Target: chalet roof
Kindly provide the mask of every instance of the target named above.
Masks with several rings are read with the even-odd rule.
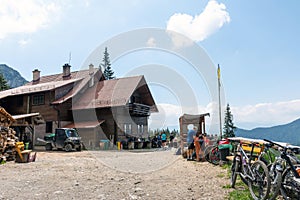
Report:
[[[181,120],[182,123],[199,123],[200,119],[201,118],[206,116],[210,116],[210,114],[209,113],[206,113],[197,115],[185,114],[183,115],[178,119]]]
[[[82,70],[80,71],[72,72],[70,78],[65,80],[63,80],[63,78],[62,73],[54,75],[44,76],[40,77],[40,79],[39,83],[36,83],[30,82],[22,86],[15,88],[3,91],[0,92],[0,99],[10,96],[12,96],[24,94],[28,94],[42,92],[53,90],[69,84],[76,83],[83,80],[86,82],[90,79],[89,70]],[[95,72],[99,70],[100,69],[95,69],[94,68]],[[78,84],[82,86],[84,85],[82,84]]]
[[[87,68],[86,70],[82,70],[78,71],[70,72],[71,73],[69,79],[64,79],[63,77],[63,73],[56,74],[52,75],[41,76],[38,84],[33,83],[33,81],[29,82],[26,84],[24,85],[37,85],[45,83],[54,82],[58,82],[62,81],[64,82],[68,80],[75,80],[82,79],[88,77],[89,73],[89,71]],[[94,68],[94,72],[98,71],[100,69]]]
[[[147,105],[155,107],[151,110],[157,111],[154,100],[143,76],[133,76],[135,77],[130,77],[101,81],[93,87],[88,89],[84,93],[72,108],[72,110],[76,110],[96,108],[112,107],[119,106],[123,106],[128,103],[130,98],[137,89],[141,95],[142,94],[144,99],[143,100]]]
[[[75,85],[74,86],[66,95],[62,97],[51,103],[52,105],[56,104],[60,104],[75,96],[83,87],[87,85],[90,80],[90,75],[85,75],[89,77],[88,78],[84,78],[79,84]],[[102,75],[102,74],[101,70],[97,69],[94,69],[94,71],[93,75],[95,78],[96,79],[100,79]]]

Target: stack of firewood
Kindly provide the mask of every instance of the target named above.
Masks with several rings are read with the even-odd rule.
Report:
[[[18,140],[18,139],[15,134],[17,133],[12,129],[8,127],[15,121],[13,117],[8,113],[6,112],[4,108],[0,107],[0,161],[8,161],[15,160],[16,151],[16,147],[15,145]]]
[[[16,150],[16,145],[15,145],[18,140],[19,139],[15,136],[16,132],[13,129],[4,127],[0,127],[0,156],[2,160],[6,161],[10,161],[15,160]]]

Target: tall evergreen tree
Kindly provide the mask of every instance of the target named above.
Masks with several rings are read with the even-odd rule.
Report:
[[[101,66],[105,69],[104,70],[103,74],[106,80],[113,79],[115,79],[114,72],[111,67],[111,65],[108,50],[107,52],[107,47],[105,47],[104,56],[101,64],[99,65]]]
[[[2,73],[0,73],[0,91],[1,91],[5,90],[10,89],[10,88],[7,82]]]
[[[234,125],[233,120],[233,115],[231,113],[229,104],[228,103],[226,109],[225,113],[225,117],[223,130],[223,134],[224,138],[233,137],[235,137],[235,133],[234,132],[236,128]]]

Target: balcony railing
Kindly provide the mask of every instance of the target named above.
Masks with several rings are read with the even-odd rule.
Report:
[[[128,105],[129,113],[134,116],[150,116],[150,106],[145,105],[143,104],[133,103],[129,103]]]

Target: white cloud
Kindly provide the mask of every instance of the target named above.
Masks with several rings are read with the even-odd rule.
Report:
[[[250,105],[239,107],[232,107],[232,112],[237,125],[242,128],[252,129],[258,126],[264,126],[262,127],[284,124],[288,123],[299,118],[300,118],[300,100],[294,100],[290,101],[283,102],[267,103],[262,103],[254,105]]]
[[[149,127],[152,129],[157,129],[169,127],[174,127],[179,128],[179,117],[183,115],[184,114],[194,114],[215,113],[217,108],[217,107],[214,103],[210,103],[205,107],[206,106],[190,107],[183,107],[178,105],[168,104],[162,103],[164,104],[157,104],[159,111],[159,113],[153,113],[150,117],[149,123]],[[210,118],[206,118],[207,126],[208,129],[211,123],[212,123]]]
[[[0,22],[1,26],[0,33],[0,39],[4,39],[6,37],[11,34],[20,33],[33,33],[39,30],[39,29],[47,27],[51,22],[54,19],[59,15],[60,7],[59,5],[53,2],[32,0],[20,1],[2,0],[0,6]]]
[[[18,42],[20,46],[26,46],[30,41],[31,40],[27,40],[23,39]]]
[[[262,103],[254,105],[238,106],[239,107],[230,106],[233,116],[234,124],[240,128],[252,129],[263,126],[263,127],[279,125],[288,123],[299,118],[300,118],[300,98],[299,100],[295,100],[283,102],[267,103]],[[190,114],[198,114],[209,113],[212,115],[206,118],[206,131],[210,134],[215,134],[219,132],[219,123],[218,108],[218,104],[212,102],[205,106],[192,107],[188,108],[177,105],[167,104],[158,104],[159,109],[159,113],[153,114],[151,115],[150,120],[149,127],[154,129],[157,128],[175,127],[179,129],[179,117],[185,113]],[[221,112],[222,114],[222,123],[224,123],[224,111],[225,107],[223,107]]]
[[[149,47],[156,47],[156,42],[155,38],[151,37],[147,40],[146,45]]]
[[[220,2],[220,4],[215,0],[210,0],[206,6],[203,12],[193,17],[193,16],[186,14],[177,13],[171,16],[168,21],[167,26],[167,30],[178,32],[184,35],[197,42],[202,41],[218,30],[226,23],[230,23],[230,18],[229,14],[226,10],[226,6]]]

